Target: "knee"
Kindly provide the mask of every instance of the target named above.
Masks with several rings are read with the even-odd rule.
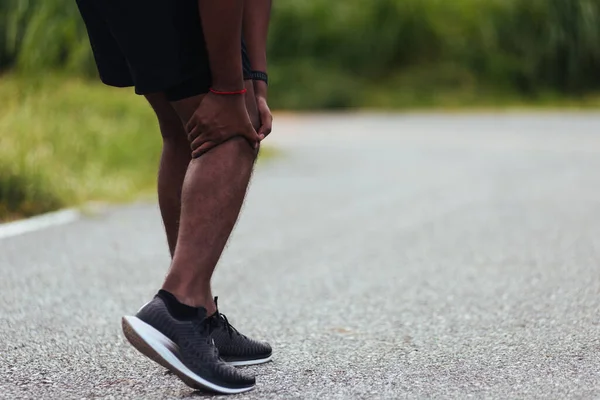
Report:
[[[153,109],[158,121],[162,138],[167,141],[179,141],[187,139],[184,127],[181,120],[175,110],[162,93],[148,94],[145,96]]]
[[[160,133],[164,142],[171,142],[181,144],[189,147],[189,144],[187,140],[187,136],[182,122],[177,114],[172,109],[154,110],[157,118],[160,130]]]
[[[210,141],[206,142],[199,148],[193,152],[193,158],[197,158],[209,152],[215,151],[218,147],[223,150],[218,151],[227,157],[240,158],[250,158],[254,159],[257,157],[259,149],[254,147],[243,135],[235,135],[223,141],[217,142],[212,142]]]
[[[162,118],[158,116],[160,131],[163,141],[175,142],[182,143],[189,147],[189,144],[187,140],[187,136],[183,126],[179,119],[175,120],[171,118]]]

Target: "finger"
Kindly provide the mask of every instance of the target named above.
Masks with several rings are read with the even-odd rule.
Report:
[[[203,143],[198,147],[192,151],[192,158],[197,158],[204,154],[216,146],[216,143],[212,141],[206,141]]]
[[[267,130],[267,128],[263,125],[262,124],[257,133],[260,139],[262,140],[268,135]]]
[[[195,151],[203,145],[203,143],[205,143],[208,141],[197,138],[192,141],[191,140],[190,146],[193,152],[194,151]]]
[[[198,125],[195,114],[193,114],[188,121],[185,126],[185,132],[189,134],[192,130],[198,126]]]
[[[217,134],[219,133],[213,130],[201,132],[199,127],[192,132],[198,132],[198,135],[189,140],[193,151],[203,146],[206,142],[215,143],[222,143],[225,139]]]
[[[260,136],[256,131],[252,125],[250,124],[247,129],[244,135],[253,147],[253,148],[257,148],[259,144],[260,141],[262,140]]]
[[[261,126],[258,132],[259,136],[260,136],[263,138],[267,136],[271,133],[272,129],[270,124],[266,124]]]
[[[200,135],[200,130],[199,126],[194,126],[189,132],[187,136],[188,141],[191,143],[193,143]]]
[[[260,128],[258,133],[263,136],[263,138],[270,134],[272,130],[272,121],[273,119],[270,113],[271,112],[263,112],[265,113],[261,113],[261,118],[262,124]]]

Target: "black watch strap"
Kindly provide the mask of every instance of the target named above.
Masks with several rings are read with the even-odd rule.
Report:
[[[267,73],[260,71],[251,71],[251,76],[252,80],[257,80],[264,81],[268,86],[268,77]]]

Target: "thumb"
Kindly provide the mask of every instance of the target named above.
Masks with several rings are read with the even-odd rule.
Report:
[[[261,113],[261,125],[258,131],[258,135],[262,137],[263,138],[270,134],[272,129],[272,117],[270,113],[266,111]]]
[[[262,126],[257,130],[259,131],[255,131],[256,137],[258,141],[262,141],[266,135],[264,134],[263,130],[263,126]]]
[[[246,136],[250,141],[253,146],[253,148],[257,148],[259,145],[259,143],[262,139],[260,135],[254,128],[254,127],[250,124],[248,128]]]

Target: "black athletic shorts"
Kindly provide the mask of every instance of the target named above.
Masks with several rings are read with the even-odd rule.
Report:
[[[105,84],[118,87],[127,87],[134,86],[136,94],[145,94],[157,92],[165,92],[170,100],[178,100],[207,92],[211,84],[211,76],[198,7],[198,0],[77,0],[77,4],[85,24],[100,77]],[[245,79],[249,79],[251,68],[242,39],[242,59]]]

